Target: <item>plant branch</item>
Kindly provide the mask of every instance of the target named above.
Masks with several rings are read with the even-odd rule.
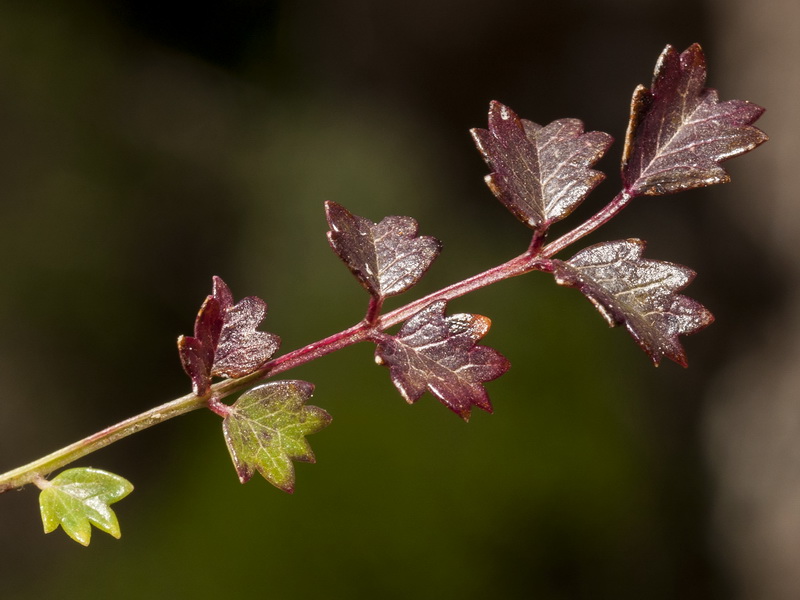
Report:
[[[32,483],[39,482],[48,474],[100,449],[137,432],[180,415],[206,406],[207,396],[199,396],[190,394],[154,408],[109,427],[26,465],[0,475],[0,493]]]
[[[105,429],[28,464],[0,475],[0,493],[32,483],[41,482],[46,475],[121,439],[180,415],[205,407],[222,416],[227,412],[221,399],[250,388],[258,382],[354,344],[373,339],[375,335],[404,321],[431,303],[442,300],[449,301],[500,281],[538,270],[548,272],[552,270],[549,258],[607,222],[628,204],[633,196],[623,191],[599,212],[575,229],[542,248],[542,234],[535,235],[527,251],[508,261],[414,301],[381,316],[377,315],[381,303],[372,297],[367,315],[364,320],[349,328],[268,361],[253,373],[243,377],[230,379],[214,384],[206,395],[189,394],[156,407]]]

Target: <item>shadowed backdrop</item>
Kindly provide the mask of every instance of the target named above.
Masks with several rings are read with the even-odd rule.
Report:
[[[631,94],[637,83],[647,83],[664,44],[705,46],[712,87],[763,104],[757,89],[728,89],[716,50],[727,42],[709,9],[688,0],[628,3],[477,1],[288,2],[230,1],[205,9],[176,2],[7,3],[0,8],[0,264],[1,471],[8,470],[191,389],[177,358],[175,338],[192,330],[194,316],[216,274],[226,279],[236,298],[257,294],[270,305],[263,328],[281,336],[288,351],[350,326],[362,317],[368,297],[327,246],[323,202],[330,199],[374,221],[393,214],[416,217],[422,234],[440,238],[445,251],[408,300],[488,268],[524,251],[530,233],[494,199],[482,180],[487,171],[467,132],[485,125],[489,100],[498,99],[538,124],[573,116],[619,140],[598,166],[609,177],[557,232],[565,231],[603,206],[619,189],[618,164]],[[332,426],[309,438],[319,463],[298,465],[296,493],[289,497],[258,477],[241,487],[222,439],[219,417],[199,411],[134,436],[79,462],[127,477],[137,489],[115,508],[124,534],[119,542],[96,530],[86,550],[59,532],[43,536],[34,487],[0,495],[0,572],[4,597],[175,598],[249,597],[448,598],[728,598],[739,581],[712,541],[712,486],[701,438],[705,391],[737,345],[737,322],[767,313],[782,291],[736,220],[717,211],[714,202],[735,194],[738,163],[731,163],[733,185],[641,201],[588,241],[637,237],[648,240],[648,257],[687,264],[700,274],[687,292],[719,317],[713,327],[685,341],[691,368],[667,364],[656,370],[623,330],[611,330],[585,299],[540,273],[501,283],[453,302],[448,310],[487,315],[494,324],[485,341],[510,359],[512,370],[488,386],[496,414],[476,411],[467,425],[428,395],[407,406],[366,345],[349,348],[287,374],[316,384],[313,402],[332,414]],[[730,273],[731,256],[751,281],[746,289]]]

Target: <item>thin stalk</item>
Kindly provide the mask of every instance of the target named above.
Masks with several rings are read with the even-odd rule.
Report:
[[[161,405],[102,430],[46,456],[6,473],[0,475],[0,493],[39,481],[46,475],[106,446],[137,432],[175,417],[206,406],[207,398],[190,394]]]
[[[547,259],[551,258],[570,245],[594,231],[609,221],[621,211],[635,196],[623,189],[613,200],[597,213],[582,224],[544,247],[541,251],[540,256]]]
[[[249,375],[216,383],[206,395],[189,394],[151,409],[98,432],[35,461],[0,475],[0,493],[32,483],[39,485],[48,474],[121,439],[180,415],[205,407],[224,417],[227,408],[221,399],[250,388],[257,382],[286,371],[356,343],[376,338],[378,333],[399,324],[433,302],[444,300],[449,301],[500,281],[538,270],[552,272],[551,257],[607,222],[628,204],[633,197],[623,190],[605,207],[577,228],[542,248],[543,234],[536,232],[526,252],[506,262],[442,289],[383,315],[378,315],[381,303],[372,298],[365,319],[354,326],[271,360]]]
[[[368,324],[374,324],[379,317],[383,302],[382,298],[372,295],[371,295],[366,315],[364,319]]]

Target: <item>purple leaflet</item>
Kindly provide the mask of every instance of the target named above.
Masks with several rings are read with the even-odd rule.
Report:
[[[567,261],[553,260],[555,280],[558,284],[576,288],[589,298],[612,327],[623,323],[637,343],[651,358],[656,366],[664,356],[685,367],[688,361],[677,336],[696,332],[713,322],[713,315],[697,301],[676,293],[689,284],[696,274],[690,269],[678,264],[641,258],[646,242],[636,239],[600,243],[583,250]]]
[[[576,119],[560,119],[543,127],[533,122],[519,118],[513,111],[499,102],[492,101],[489,112],[489,129],[473,129],[471,133],[480,152],[493,172],[485,178],[488,186],[498,199],[520,220],[533,229],[546,229],[551,224],[568,216],[603,179],[603,174],[590,168],[603,154],[614,140],[610,135],[600,132],[583,133],[583,123]]]
[[[280,338],[274,334],[257,331],[257,327],[266,315],[267,303],[256,297],[248,297],[235,304],[229,288],[221,278],[214,276],[212,294],[206,298],[197,316],[194,337],[180,336],[178,340],[179,353],[184,369],[191,378],[194,394],[203,395],[208,393],[212,376],[227,377],[240,377],[253,372],[273,355],[280,343]]]
[[[494,349],[476,344],[490,328],[491,320],[480,315],[460,314],[445,316],[446,301],[437,301],[418,312],[405,323],[396,336],[385,336],[376,347],[376,362],[389,367],[392,381],[407,402],[414,403],[427,389],[445,405],[465,420],[469,420],[472,405],[492,413],[492,408],[483,383],[497,378],[509,368],[508,360]]]
[[[271,357],[279,347],[280,339],[277,335],[255,330],[267,314],[267,304],[256,296],[246,297],[234,305],[232,295],[228,287],[220,277],[214,277],[214,297],[219,299],[224,318],[224,322],[214,356],[212,375],[223,377],[241,377],[254,371]]]
[[[441,243],[431,236],[417,236],[418,226],[416,221],[411,217],[389,216],[376,224],[365,218],[353,214],[339,204],[330,201],[325,203],[327,219],[331,228],[328,235],[330,245],[360,282],[372,295],[382,299],[402,292],[415,285],[424,274],[441,250]]]
[[[704,87],[706,80],[706,62],[701,46],[694,44],[680,54],[669,44],[659,58],[650,90],[640,85],[634,92],[623,157],[622,176],[626,190],[633,195],[660,195],[729,181],[730,176],[718,163],[751,150],[769,138],[752,125],[765,110],[750,102],[738,100],[719,102],[716,90]]]

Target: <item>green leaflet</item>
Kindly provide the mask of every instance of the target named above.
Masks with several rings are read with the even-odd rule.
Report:
[[[50,533],[60,525],[70,538],[87,547],[90,542],[92,524],[116,538],[121,536],[118,520],[110,505],[128,495],[133,489],[133,485],[125,479],[112,473],[92,468],[73,468],[64,471],[42,486],[39,501],[45,533]]]
[[[277,381],[258,386],[245,393],[230,407],[230,411],[223,421],[224,436],[240,481],[245,484],[256,470],[275,486],[289,493],[294,491],[295,472],[292,461],[297,460],[312,463],[316,460],[305,436],[321,430],[330,423],[331,417],[326,411],[315,406],[306,406],[305,402],[312,396],[313,384],[302,381]]]

